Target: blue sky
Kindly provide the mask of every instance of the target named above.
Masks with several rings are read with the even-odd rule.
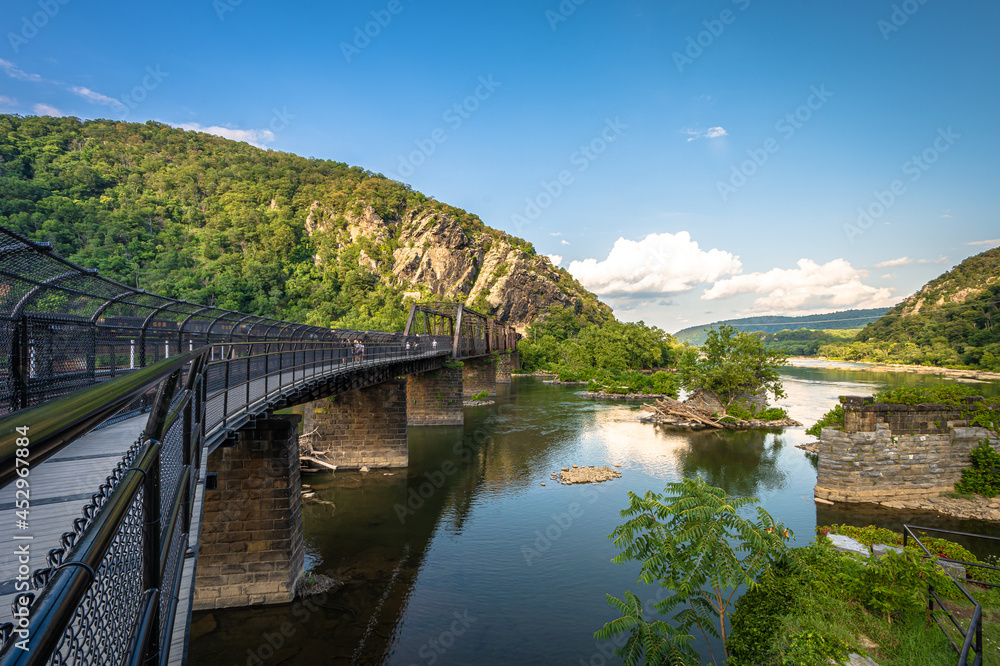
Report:
[[[163,4],[79,0],[6,0],[0,27],[0,111],[160,121],[249,141],[264,147],[355,164],[402,180],[429,195],[479,214],[488,225],[525,237],[611,303],[622,319],[642,319],[670,330],[724,318],[768,313],[799,314],[892,304],[964,258],[1000,244],[997,129],[1000,5],[993,1],[771,0],[430,2],[426,0],[280,3],[260,0],[200,0]]]

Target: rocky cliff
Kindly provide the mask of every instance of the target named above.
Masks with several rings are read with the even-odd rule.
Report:
[[[511,323],[523,330],[536,316],[554,304],[566,307],[592,320],[603,320],[612,316],[610,308],[599,301],[563,269],[555,267],[547,257],[537,255],[530,245],[487,227],[470,227],[448,211],[422,207],[409,210],[396,220],[384,219],[368,204],[358,213],[346,210],[340,215],[316,202],[306,222],[306,229],[318,250],[314,260],[322,266],[324,255],[340,254],[352,246],[360,246],[359,261],[388,285],[402,290],[404,296],[413,300],[455,300]]]

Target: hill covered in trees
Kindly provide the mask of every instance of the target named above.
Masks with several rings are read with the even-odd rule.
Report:
[[[319,325],[367,329],[401,330],[408,309],[405,300],[457,300],[522,327],[556,303],[590,322],[613,320],[610,309],[525,241],[486,226],[476,215],[437,201],[381,175],[341,163],[267,150],[206,134],[176,129],[163,124],[0,115],[0,223],[34,240],[51,242],[57,252],[106,276],[147,290],[195,302]]]
[[[883,361],[953,367],[969,367],[1000,371],[1000,254],[1000,248],[995,248],[969,258],[954,268],[935,279],[888,311],[885,316],[863,328],[853,342],[825,345],[818,350],[821,355],[852,360]]]
[[[793,317],[787,316],[762,316],[721,321],[710,324],[691,327],[680,330],[675,335],[679,342],[699,346],[704,344],[709,330],[726,324],[743,331],[773,333],[803,329],[810,329],[818,331],[827,330],[860,329],[866,324],[877,320],[888,311],[887,307],[876,309],[851,310],[822,314]]]

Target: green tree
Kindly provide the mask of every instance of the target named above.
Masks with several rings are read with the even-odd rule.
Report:
[[[728,615],[739,587],[753,588],[769,576],[777,562],[789,552],[786,541],[792,537],[791,532],[758,505],[755,521],[742,516],[742,510],[760,503],[756,498],[732,496],[696,477],[668,484],[663,495],[648,491],[643,498],[629,491],[629,506],[620,512],[628,521],[614,530],[610,537],[622,552],[612,560],[616,563],[639,562],[641,566],[639,580],[649,585],[657,584],[668,592],[668,596],[653,606],[659,615],[668,616],[671,621],[647,620],[641,602],[632,592],[626,592],[624,601],[608,595],[608,600],[623,616],[606,624],[594,634],[601,641],[625,634],[630,636],[618,653],[628,665],[640,664],[682,663],[694,659],[692,644],[696,630],[706,643],[714,663],[718,663],[709,643],[709,636],[726,641]]]
[[[688,365],[683,370],[682,375],[687,389],[701,389],[713,391],[727,408],[737,399],[762,393],[772,394],[776,400],[785,396],[778,368],[787,363],[787,357],[780,352],[768,351],[758,333],[741,331],[727,324],[722,324],[718,329],[710,329],[705,344],[701,347],[702,357],[695,359],[687,358]]]

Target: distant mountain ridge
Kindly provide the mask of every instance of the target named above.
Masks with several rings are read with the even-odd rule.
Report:
[[[859,329],[871,322],[876,321],[888,312],[889,308],[849,310],[822,314],[799,316],[762,316],[719,321],[708,324],[690,327],[678,331],[675,335],[680,342],[698,346],[705,342],[708,330],[723,324],[728,324],[740,330],[772,333],[784,330],[811,329]]]

